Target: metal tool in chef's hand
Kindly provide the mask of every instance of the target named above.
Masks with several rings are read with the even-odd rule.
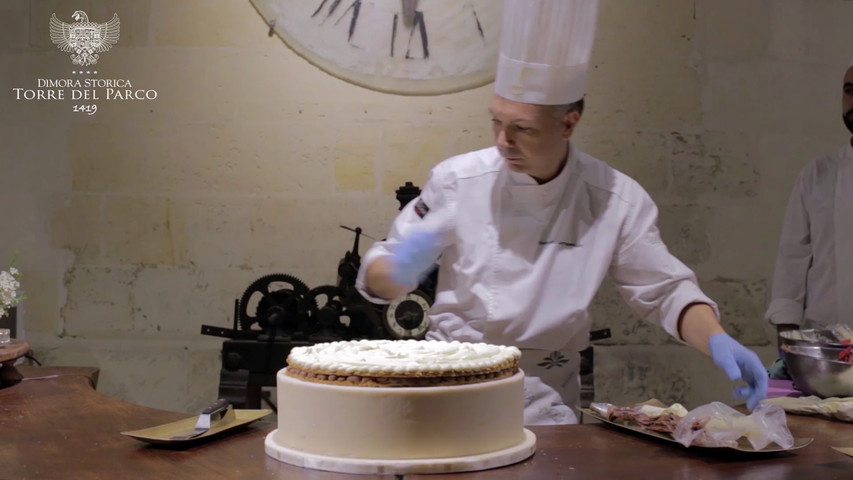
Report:
[[[169,440],[187,440],[201,435],[208,431],[211,427],[222,419],[231,407],[230,403],[227,399],[221,398],[201,411],[193,431],[185,434],[173,436]]]

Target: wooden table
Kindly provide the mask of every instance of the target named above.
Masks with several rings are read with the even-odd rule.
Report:
[[[275,427],[274,422],[261,420],[240,431],[182,449],[151,446],[119,434],[120,431],[139,429],[185,418],[185,414],[152,409],[117,400],[94,391],[91,375],[84,370],[56,373],[48,369],[29,368],[22,370],[26,380],[0,391],[0,478],[19,479],[132,479],[137,478],[274,479],[361,479],[384,478],[399,480],[402,476],[356,476],[297,468],[269,458],[264,453],[264,436]],[[664,479],[853,479],[853,459],[833,450],[829,446],[853,446],[853,425],[816,418],[788,415],[788,423],[795,437],[815,437],[811,445],[796,451],[778,454],[744,454],[728,450],[686,449],[678,445],[599,424],[530,428],[538,436],[537,453],[525,462],[493,470],[447,475],[406,475],[404,480],[450,478],[458,480],[659,478]]]

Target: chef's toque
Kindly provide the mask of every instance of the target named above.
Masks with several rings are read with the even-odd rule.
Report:
[[[495,84],[495,93],[507,99],[524,103],[547,105],[559,105],[572,103],[583,98],[594,38],[598,13],[598,0],[504,0],[500,48]]]

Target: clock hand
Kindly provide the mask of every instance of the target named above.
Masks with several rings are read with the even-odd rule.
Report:
[[[402,0],[403,20],[407,26],[412,26],[416,10],[417,4],[417,0]]]
[[[350,24],[348,34],[348,41],[351,41],[353,36],[358,18],[362,0],[354,0],[352,4],[347,8],[335,23],[336,26],[345,16],[351,10],[353,11],[353,15]]]
[[[424,59],[429,57],[428,41],[423,12],[419,11],[415,11],[414,18],[413,27],[411,30],[405,58],[410,59],[415,58],[410,55],[411,40],[417,28],[420,33]]]
[[[341,0],[333,0],[333,3],[331,4],[328,12],[322,23],[324,23],[334,12],[337,8],[341,2]]]
[[[327,0],[322,0],[320,4],[313,14],[311,16],[312,18],[316,16],[322,9],[325,4],[326,4]]]
[[[394,58],[394,48],[396,40],[398,14],[396,12],[393,17],[392,30],[391,41],[390,56]]]

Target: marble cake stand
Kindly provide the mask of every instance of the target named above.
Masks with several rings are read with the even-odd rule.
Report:
[[[484,470],[509,465],[523,460],[534,454],[536,446],[536,437],[530,430],[524,429],[524,440],[517,445],[501,450],[477,455],[431,459],[411,459],[407,460],[391,459],[369,459],[336,457],[313,454],[285,447],[275,442],[276,429],[269,433],[265,441],[265,450],[267,455],[282,462],[305,468],[355,474],[415,474],[446,473]]]

